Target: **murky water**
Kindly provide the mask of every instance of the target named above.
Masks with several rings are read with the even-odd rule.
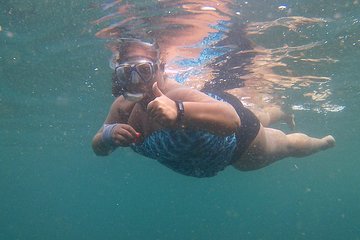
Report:
[[[220,9],[207,0],[196,6],[190,4],[185,8],[177,1],[128,1],[128,10],[98,24],[94,22],[119,10],[126,2],[120,2],[111,7],[95,1],[30,1],[2,0],[0,7],[0,239],[356,239],[360,237],[359,179],[357,170],[360,166],[358,161],[359,95],[360,90],[358,60],[359,53],[359,1],[238,1]],[[211,179],[198,179],[181,176],[153,161],[134,154],[129,149],[123,149],[106,158],[95,157],[91,149],[91,138],[102,123],[112,101],[110,81],[112,71],[108,64],[112,53],[105,46],[108,39],[95,37],[96,33],[127,18],[138,17],[136,21],[126,23],[120,33],[146,35],[146,30],[152,30],[153,37],[181,32],[181,41],[163,37],[162,42],[168,52],[169,73],[188,84],[196,84],[204,72],[216,79],[222,68],[212,68],[217,64],[234,67],[230,60],[223,59],[226,52],[243,64],[240,84],[246,80],[254,86],[261,86],[259,92],[280,98],[289,110],[294,111],[297,121],[297,129],[312,135],[321,136],[330,133],[337,138],[337,148],[302,159],[287,159],[255,172],[239,172],[230,168]],[[247,39],[256,45],[234,44],[237,34],[245,33]],[[196,36],[186,35],[188,29],[180,27],[185,24],[201,27]],[[176,16],[182,16],[165,32],[154,23],[167,25]],[[179,59],[166,44],[173,43],[182,54]],[[190,22],[183,21],[183,13],[189,14]],[[204,12],[213,14],[209,20]],[[193,71],[190,78],[185,71]],[[287,130],[286,126],[278,125],[282,130]],[[205,21],[215,21],[210,26]],[[275,75],[268,74],[271,69]]]

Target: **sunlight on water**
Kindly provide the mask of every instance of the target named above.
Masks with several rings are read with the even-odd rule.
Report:
[[[296,68],[310,67],[314,69],[321,68],[335,64],[338,60],[325,54],[321,55],[312,54],[324,48],[328,45],[328,40],[311,41],[311,33],[307,29],[320,30],[328,27],[332,20],[323,18],[311,18],[299,16],[291,16],[291,9],[282,4],[276,8],[285,15],[274,20],[259,22],[248,22],[240,13],[229,7],[231,2],[225,2],[220,4],[216,1],[198,2],[176,1],[165,1],[149,3],[162,11],[152,11],[134,1],[124,3],[119,0],[102,6],[103,10],[110,10],[109,14],[95,21],[95,25],[106,26],[97,32],[98,37],[110,39],[133,37],[143,39],[152,39],[158,42],[162,51],[162,57],[167,63],[168,74],[176,80],[194,88],[201,89],[210,84],[214,85],[213,88],[222,89],[220,82],[227,86],[231,80],[231,93],[244,95],[245,104],[249,106],[256,104],[264,106],[270,101],[281,103],[295,92],[300,92],[315,112],[340,111],[346,107],[335,103],[329,99],[332,94],[331,85],[331,76],[322,76],[317,72],[312,75],[308,72],[300,73],[293,70]],[[261,45],[262,39],[267,39],[272,37],[274,33],[281,35],[283,44],[272,48]],[[305,110],[299,107],[297,101],[291,109],[296,110]],[[293,39],[301,38],[302,42]]]

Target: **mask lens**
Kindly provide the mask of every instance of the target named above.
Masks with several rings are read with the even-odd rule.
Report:
[[[136,69],[139,74],[143,79],[145,81],[150,81],[153,76],[153,69],[151,63],[140,63],[136,65]]]
[[[132,68],[130,65],[125,65],[123,68],[124,79],[125,78],[127,80],[131,78]]]

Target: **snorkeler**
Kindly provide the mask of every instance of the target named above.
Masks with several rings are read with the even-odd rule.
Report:
[[[255,114],[243,106],[238,98],[226,92],[202,92],[182,85],[174,80],[167,78],[164,72],[165,65],[160,59],[159,49],[156,44],[151,44],[134,39],[130,39],[119,44],[117,49],[119,53],[115,60],[115,70],[113,75],[112,92],[116,98],[111,107],[103,126],[94,136],[92,146],[95,153],[103,156],[108,155],[119,147],[130,147],[137,153],[157,160],[162,164],[181,174],[196,177],[212,177],[230,165],[239,170],[246,171],[262,168],[278,160],[288,157],[303,157],[333,147],[336,140],[330,135],[323,138],[313,138],[301,133],[286,134],[279,130],[265,127]]]

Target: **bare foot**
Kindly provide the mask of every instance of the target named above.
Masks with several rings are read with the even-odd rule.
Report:
[[[287,114],[284,118],[285,123],[286,123],[291,130],[294,130],[296,125],[295,121],[295,117],[294,114]]]
[[[336,142],[334,137],[331,135],[329,135],[322,138],[323,142],[324,140],[324,146],[323,144],[322,150],[323,150],[334,147]]]

